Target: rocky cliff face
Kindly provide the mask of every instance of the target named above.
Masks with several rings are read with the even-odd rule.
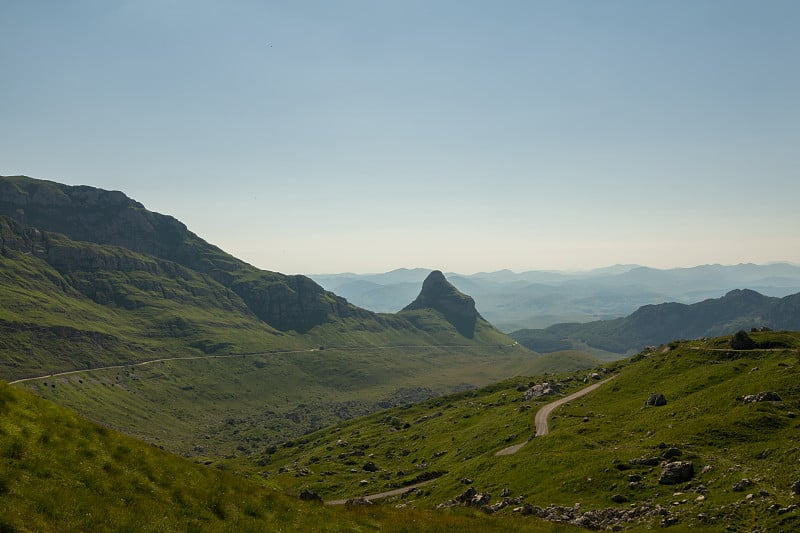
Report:
[[[232,270],[238,267],[239,261],[207,261],[209,255],[224,254],[221,250],[207,243],[188,230],[185,225],[172,217],[146,210],[143,205],[127,197],[124,193],[117,191],[107,191],[85,186],[72,186],[20,176],[0,177],[0,214],[11,217],[25,225],[44,230],[63,234],[74,240],[119,246],[135,251],[174,261],[195,270]]]
[[[442,272],[437,270],[432,272],[424,281],[420,294],[412,303],[405,307],[402,311],[410,311],[424,309],[431,309],[438,312],[464,336],[470,338],[474,336],[476,321],[481,318],[475,307],[474,299],[462,293],[446,280]]]
[[[309,278],[301,275],[287,276],[270,272],[262,272],[258,276],[235,280],[231,285],[232,290],[241,296],[255,314],[277,329],[284,331],[292,330],[302,333],[306,332],[315,326],[339,318],[372,318],[375,314],[349,304],[345,299],[324,290]]]
[[[144,206],[118,191],[107,191],[85,186],[72,186],[20,176],[0,177],[0,215],[5,215],[30,228],[63,234],[73,240],[118,246],[169,261],[206,275],[234,291],[260,319],[280,330],[304,332],[318,325],[345,317],[374,316],[369,312],[351,305],[344,299],[324,290],[309,278],[259,270],[211,245],[187,229],[185,225],[172,217],[148,211]],[[88,258],[78,256],[86,251],[62,251],[50,260],[61,262],[59,269],[70,269],[72,259],[84,265]],[[109,261],[124,261],[124,253],[121,257],[105,258]],[[102,260],[95,253],[91,260]]]

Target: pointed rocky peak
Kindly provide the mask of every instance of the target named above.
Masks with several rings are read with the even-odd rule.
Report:
[[[464,336],[470,338],[474,336],[475,326],[477,319],[481,318],[475,307],[473,298],[462,293],[451,284],[447,280],[441,271],[436,270],[430,273],[423,283],[420,295],[402,311],[409,311],[427,309],[437,311]]]

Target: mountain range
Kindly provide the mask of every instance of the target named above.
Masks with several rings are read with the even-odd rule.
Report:
[[[670,303],[643,306],[625,318],[503,333],[486,320],[481,301],[464,288],[471,278],[456,285],[441,271],[398,271],[382,279],[417,284],[414,292],[395,313],[378,313],[358,307],[307,277],[260,270],[207,243],[174,218],[152,212],[121,193],[18,176],[0,178],[0,379],[0,433],[0,530],[373,531],[568,531],[675,526],[701,530],[797,529],[797,478],[798,332],[768,331],[730,335],[739,328],[799,329],[800,294],[773,298],[745,288],[694,304]],[[664,273],[620,265],[563,284],[599,279],[614,290],[625,289],[623,276],[663,280]],[[600,389],[563,405],[550,418],[550,435],[540,435],[538,415],[551,398],[581,390],[589,382]],[[532,286],[513,272],[485,274],[507,288]],[[694,272],[671,272],[675,286],[702,285]],[[359,496],[384,494],[391,505],[369,507]],[[735,276],[764,276],[761,267],[721,270]],[[788,280],[793,266],[773,265],[775,277]],[[352,502],[343,509],[318,505],[321,499]],[[539,273],[530,277],[549,284],[563,274]],[[676,486],[666,474],[675,467],[682,469]],[[717,279],[718,267],[708,267],[708,280]]]
[[[460,314],[459,305],[464,304],[464,317],[475,315],[471,327],[459,329],[434,309],[416,309],[394,314],[379,314],[357,307],[301,275],[290,276],[253,267],[199,238],[176,219],[146,210],[141,204],[118,192],[19,177],[0,177],[0,257],[4,282],[0,295],[3,305],[0,328],[10,333],[0,349],[9,355],[0,359],[6,377],[21,377],[32,373],[98,366],[120,360],[142,360],[167,353],[210,354],[294,349],[323,343],[334,346],[433,345],[473,343],[499,345],[513,342],[477,315],[474,306],[453,292],[454,306],[442,299],[446,315]],[[43,347],[43,339],[69,339]],[[30,352],[21,360],[19,352]]]
[[[0,187],[0,376],[101,422],[185,455],[258,454],[261,445],[294,437],[330,423],[392,405],[483,385],[511,374],[596,364],[590,357],[575,353],[566,358],[535,355],[480,317],[472,299],[451,286],[440,272],[432,272],[408,308],[393,314],[374,313],[353,305],[304,276],[288,276],[255,268],[201,239],[172,217],[152,212],[122,193],[20,177],[2,177]],[[244,432],[249,436],[247,446],[237,440]]]
[[[509,332],[521,329],[543,328],[558,323],[591,321],[613,319],[629,315],[641,306],[663,302],[694,303],[711,298],[720,298],[732,290],[748,288],[769,296],[781,297],[800,292],[800,267],[784,263],[765,265],[744,264],[736,265],[710,265],[662,270],[635,265],[620,265],[583,272],[532,271],[517,273],[507,270],[466,275],[450,272],[446,273],[448,280],[460,290],[472,296],[483,316],[501,330]],[[393,312],[402,308],[414,295],[429,269],[401,269],[379,274],[341,274],[311,275],[317,282],[359,306],[381,312]]]
[[[660,345],[675,339],[689,339],[720,336],[733,331],[766,328],[781,330],[800,330],[800,293],[781,298],[769,297],[748,289],[742,290],[729,291],[723,298],[705,300],[694,304],[667,303],[643,306],[629,316],[613,320],[584,323],[570,323],[558,324],[542,329],[521,329],[510,334],[514,339],[533,350],[542,353],[578,348],[603,351],[621,355],[636,353],[648,345]]]

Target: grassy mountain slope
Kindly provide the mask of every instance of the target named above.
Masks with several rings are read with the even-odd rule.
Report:
[[[534,351],[545,352],[568,349],[583,343],[590,347],[618,354],[630,354],[647,345],[661,344],[677,338],[695,338],[716,336],[731,331],[766,325],[774,329],[800,330],[800,293],[780,298],[768,297],[751,290],[735,290],[718,299],[710,299],[691,305],[672,303],[643,306],[627,317],[613,320],[592,322],[583,324],[573,323],[557,324],[544,329],[519,330],[509,335]]]
[[[659,525],[665,518],[677,520],[681,527],[718,531],[727,525],[736,531],[767,530],[793,530],[800,526],[800,513],[789,506],[796,500],[791,487],[799,479],[797,463],[800,458],[800,424],[796,415],[800,402],[800,333],[752,333],[762,350],[732,351],[726,338],[678,342],[607,366],[608,375],[619,375],[598,390],[555,411],[549,436],[533,439],[515,455],[495,456],[496,451],[531,438],[535,411],[552,398],[524,401],[518,387],[535,379],[517,377],[477,391],[469,391],[379,413],[333,426],[275,450],[266,467],[251,467],[269,474],[269,481],[296,491],[306,487],[330,498],[377,492],[428,478],[436,479],[409,499],[394,499],[418,508],[432,508],[455,497],[467,489],[462,480],[471,479],[470,486],[493,495],[493,504],[505,488],[512,498],[523,494],[526,503],[543,507],[553,504],[569,507],[579,501],[583,510],[612,509],[619,513],[648,506],[654,512],[637,520],[637,529]],[[674,460],[691,461],[695,470],[692,479],[672,486],[659,483],[664,453],[676,447]],[[583,388],[583,374],[548,376],[547,381],[560,383],[564,393]],[[745,403],[741,397],[766,391],[778,392],[782,401]],[[664,393],[668,404],[660,407],[644,407],[650,392]],[[635,464],[635,459],[656,457],[653,464]],[[497,515],[512,513],[509,506]]]
[[[267,352],[324,345],[337,347],[508,344],[512,341],[486,323],[480,323],[479,336],[463,336],[457,325],[426,309],[404,316],[372,313],[351,305],[303,276],[287,276],[254,268],[202,240],[174,218],[151,212],[123,194],[83,186],[75,187],[24,177],[0,177],[0,276],[7,282],[0,286],[0,328],[7,333],[0,341],[1,377],[10,378],[179,355]]]
[[[409,401],[418,401],[458,390],[485,385],[521,371],[537,372],[542,364],[555,364],[550,358],[541,360],[518,348],[493,349],[489,353],[484,347],[468,347],[456,349],[420,347],[352,350],[326,349],[300,352],[168,361],[42,378],[17,384],[43,397],[76,410],[85,416],[181,454],[215,461],[231,455],[261,458],[270,446],[325,426]]]
[[[500,521],[477,512],[438,513],[377,507],[329,507],[301,501],[264,488],[259,484],[240,475],[194,464],[153,447],[84,420],[67,410],[0,382],[0,530],[9,532],[86,531],[348,531],[359,532],[380,531],[403,532],[420,531],[530,531],[530,521],[513,517]],[[574,531],[539,523],[537,531]]]
[[[480,386],[532,367],[537,357],[483,321],[477,321],[470,338],[464,336],[438,310],[421,308],[407,314],[351,316],[317,326],[304,334],[279,331],[258,318],[237,293],[204,274],[163,259],[119,247],[72,240],[62,235],[27,227],[8,217],[0,217],[0,329],[0,370],[4,379],[45,376],[29,383],[30,389],[74,408],[86,416],[186,454],[215,456],[233,453],[256,453],[264,446],[346,418],[374,411],[397,395],[422,399],[467,387]],[[134,367],[129,365],[167,358],[181,360]],[[61,372],[97,369],[91,373],[49,376]],[[241,445],[238,432],[249,434],[248,444]]]
[[[24,226],[12,219],[0,216],[0,329],[0,367],[4,378],[8,379],[51,372],[109,365],[177,355],[263,351],[279,347],[285,349],[304,346],[295,336],[284,334],[258,319],[237,294],[208,277],[174,263],[118,247],[71,240],[65,236]]]
[[[433,285],[449,295],[395,315],[379,315],[356,308],[303,277],[258,271],[201,240],[172,218],[151,213],[122,194],[20,178],[0,179],[0,229],[0,377],[11,378],[38,376],[18,383],[39,395],[76,410],[94,420],[204,462],[219,462],[222,456],[262,459],[273,444],[341,420],[398,404],[483,385],[514,374],[557,364],[555,357],[540,360],[479,317],[470,298],[450,289],[443,278]],[[419,301],[434,292],[423,286]]]
[[[306,276],[287,276],[279,273],[260,270],[226,253],[190,232],[185,225],[171,217],[148,211],[139,203],[116,191],[107,191],[86,186],[72,186],[20,176],[0,177],[0,214],[11,217],[25,225],[46,231],[62,233],[73,240],[116,246],[170,261],[209,277],[235,292],[255,315],[278,330],[305,332],[317,325],[345,317],[368,317],[370,313],[349,304],[345,300],[325,291]]]

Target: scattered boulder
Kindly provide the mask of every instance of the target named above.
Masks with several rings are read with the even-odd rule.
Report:
[[[735,483],[732,486],[732,490],[736,492],[742,492],[746,489],[752,486],[752,482],[749,478],[745,478]]]
[[[691,480],[694,474],[693,463],[690,461],[676,461],[674,462],[664,463],[662,467],[662,472],[659,478],[659,483],[668,485],[681,483]]]
[[[345,503],[346,506],[367,506],[372,505],[372,502],[363,497],[359,497],[348,499]]]
[[[796,480],[791,486],[791,488],[792,494],[796,495],[800,495],[800,480]]]
[[[320,495],[308,489],[304,489],[300,492],[299,497],[300,499],[306,501],[323,501]]]
[[[771,391],[764,391],[754,395],[747,395],[741,398],[745,404],[757,402],[772,401],[782,401],[781,397],[775,392]]]
[[[489,503],[491,500],[491,493],[480,493],[473,487],[469,487],[460,495],[453,499],[438,505],[437,508],[446,508],[458,506],[461,506],[477,508],[488,508]]]
[[[477,493],[476,489],[472,487],[469,487],[460,495],[455,498],[456,502],[463,503],[471,501],[473,497],[475,497]]]
[[[656,466],[660,464],[662,460],[658,457],[654,456],[652,457],[645,457],[629,460],[630,464],[635,465]]]
[[[744,330],[740,330],[730,339],[729,343],[731,348],[735,350],[751,350],[755,348],[756,344],[748,334]]]
[[[662,527],[669,527],[678,523],[680,519],[676,516],[672,515],[668,515],[663,518],[661,522]]]
[[[528,389],[523,394],[523,398],[525,401],[544,396],[548,396],[555,395],[560,393],[560,388],[558,384],[552,383],[543,383],[534,385]]]
[[[682,455],[682,450],[676,447],[671,447],[667,449],[666,449],[662,455],[663,459],[670,459]]]
[[[650,393],[646,402],[646,406],[662,406],[667,404],[667,401],[665,397],[662,393]]]
[[[480,509],[488,514],[493,514],[510,505],[519,505],[523,503],[524,498],[523,496],[519,496],[515,498],[511,498],[509,489],[505,489],[503,492],[507,492],[506,496],[502,496],[502,500],[494,504],[490,505],[485,505]]]
[[[379,470],[380,469],[376,466],[374,462],[370,461],[369,461],[364,464],[362,468],[364,471],[371,472],[375,472]]]
[[[611,500],[616,503],[625,503],[629,501],[627,497],[621,494],[614,494],[616,495],[612,496]]]
[[[486,505],[488,505],[491,500],[491,493],[476,493],[470,501],[465,503],[465,505],[477,508],[480,508]]]
[[[649,503],[645,503],[638,505],[634,504],[629,507],[618,507],[583,511],[580,504],[576,504],[572,507],[567,507],[551,505],[545,508],[533,505],[525,504],[513,510],[523,515],[533,515],[548,521],[566,523],[588,529],[595,530],[623,531],[628,523],[640,521],[650,521],[659,518],[663,521],[665,518],[674,519],[667,508]]]

